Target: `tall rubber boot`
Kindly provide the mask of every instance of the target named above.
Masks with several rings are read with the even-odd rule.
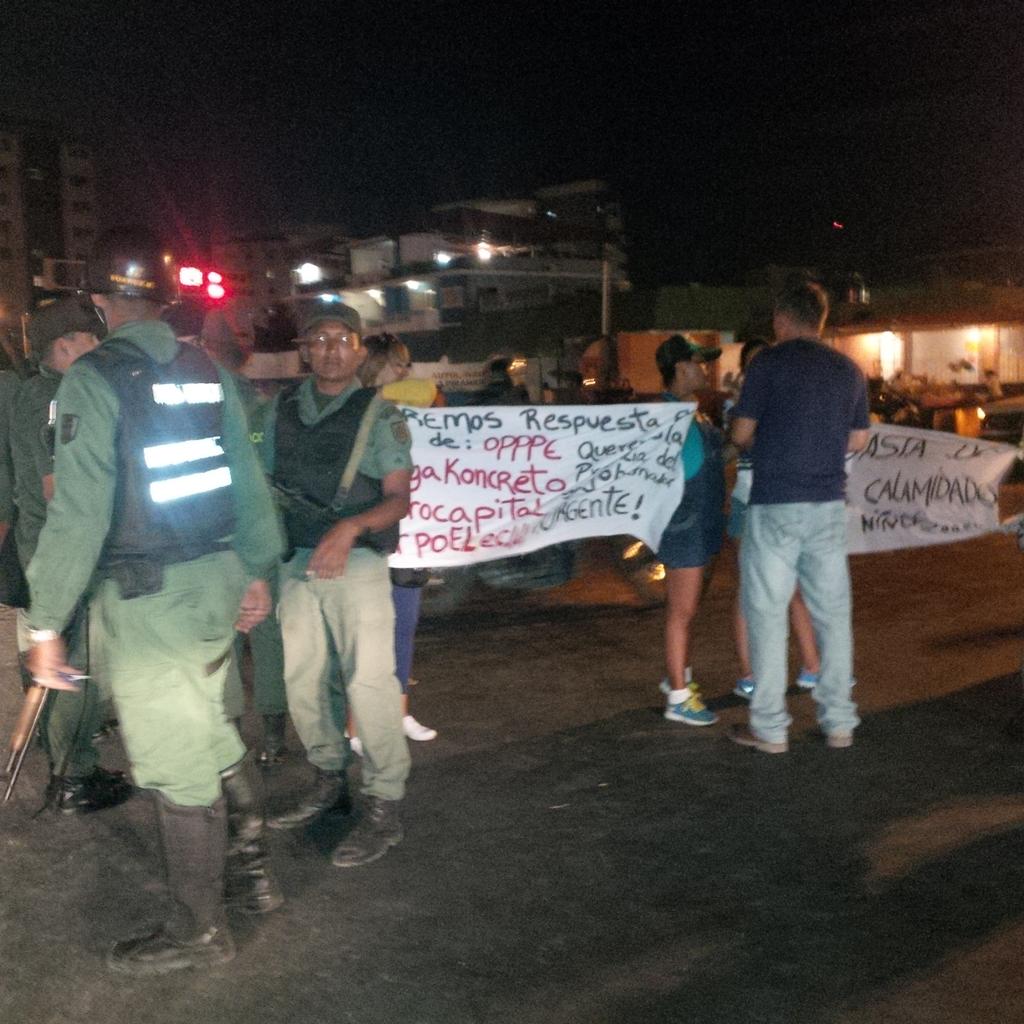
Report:
[[[228,844],[225,871],[225,901],[230,908],[250,913],[269,913],[283,904],[284,897],[271,872],[264,837],[264,811],[258,779],[248,757],[220,774],[227,808]]]
[[[156,801],[157,815],[165,861],[168,887],[175,906],[167,922],[152,934],[116,943],[107,956],[107,965],[114,971],[136,976],[158,975],[191,968],[207,968],[230,961],[235,956],[235,947],[226,920],[222,895],[227,839],[226,803],[222,796],[212,807],[187,807],[174,804],[158,793]]]

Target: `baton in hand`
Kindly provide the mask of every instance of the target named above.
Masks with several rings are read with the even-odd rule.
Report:
[[[20,774],[26,753],[37,728],[39,720],[50,692],[48,687],[34,685],[27,690],[11,741],[7,769],[9,780],[2,802],[6,804],[10,799]]]

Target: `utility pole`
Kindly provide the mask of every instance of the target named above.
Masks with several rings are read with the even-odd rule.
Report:
[[[606,337],[610,336],[611,326],[611,264],[609,246],[606,242],[603,247],[602,270],[601,322],[601,334]]]

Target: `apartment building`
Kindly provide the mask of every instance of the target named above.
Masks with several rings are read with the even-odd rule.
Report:
[[[87,143],[65,137],[48,126],[20,123],[0,123],[0,329],[17,331],[22,314],[30,310],[36,298],[48,292],[76,286],[97,231],[96,178],[93,150]]]

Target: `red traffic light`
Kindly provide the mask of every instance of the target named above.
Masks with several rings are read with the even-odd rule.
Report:
[[[223,276],[220,272],[214,271],[207,271],[206,276],[206,293],[209,299],[216,301],[223,299],[226,295],[226,291],[223,285]]]
[[[206,300],[212,302],[220,302],[226,298],[227,292],[223,273],[215,270],[205,270],[195,266],[181,266],[178,271],[179,293],[183,295],[200,295]]]

